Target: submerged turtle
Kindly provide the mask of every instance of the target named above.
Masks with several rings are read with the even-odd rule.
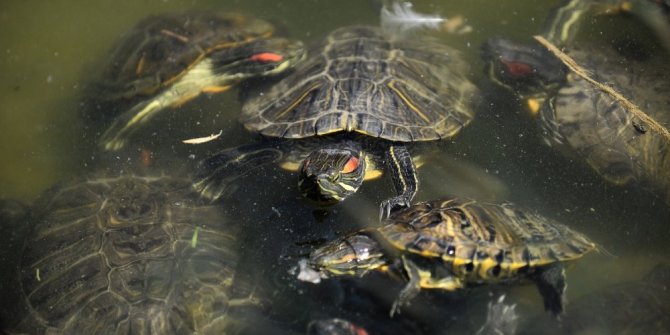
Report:
[[[454,198],[446,200],[418,203],[404,210],[393,213],[380,228],[363,230],[328,244],[312,252],[307,261],[302,261],[298,279],[315,282],[323,278],[345,275],[361,276],[373,270],[399,273],[409,281],[393,305],[391,314],[417,294],[421,288],[442,289],[450,292],[464,287],[470,283],[484,283],[507,282],[526,278],[534,280],[544,300],[544,308],[555,314],[563,312],[566,286],[563,262],[574,260],[597,248],[596,244],[583,235],[540,215],[524,211],[509,203],[499,204],[484,203],[469,199]]]
[[[34,205],[28,221],[20,223],[32,229],[19,253],[18,268],[5,269],[4,274],[13,273],[17,283],[3,292],[2,316],[9,333],[58,334],[221,334],[236,329],[235,306],[256,304],[251,283],[235,280],[238,256],[232,227],[225,221],[220,208],[204,203],[188,180],[170,177],[149,177],[128,176],[94,179],[60,185],[48,192]]]
[[[133,130],[165,108],[178,106],[201,94],[222,92],[244,79],[255,76],[279,73],[291,67],[305,55],[302,42],[272,37],[274,30],[272,25],[262,20],[235,14],[225,14],[213,12],[187,12],[150,17],[138,23],[114,48],[109,63],[103,73],[99,84],[95,85],[96,93],[94,99],[132,106],[116,119],[114,123],[102,136],[101,142],[106,150],[117,150],[124,146]]]
[[[294,170],[300,169],[299,189],[303,196],[320,204],[333,204],[356,192],[363,180],[377,175],[375,168],[386,166],[392,174],[397,196],[383,202],[382,209],[386,214],[395,208],[408,206],[416,193],[418,185],[414,162],[406,146],[409,142],[421,142],[448,139],[456,135],[474,116],[474,105],[478,97],[478,89],[466,78],[468,67],[457,51],[426,37],[414,36],[412,40],[390,37],[375,27],[343,27],[329,34],[318,50],[294,72],[265,92],[249,99],[243,106],[241,121],[247,129],[265,136],[265,142],[245,147],[225,150],[201,162],[196,186],[209,198],[218,198],[226,191],[227,181],[234,175],[271,162],[280,162],[283,167]]]
[[[631,15],[651,29],[661,43],[670,51],[670,1],[666,0],[566,0],[553,10],[545,24],[543,35],[549,40],[558,45],[570,45],[586,18],[591,18],[595,16],[625,14]]]
[[[641,120],[621,101],[570,71],[561,61],[539,44],[525,45],[502,39],[491,39],[484,45],[484,57],[490,63],[489,72],[495,81],[509,87],[523,99],[527,99],[532,110],[537,112],[545,142],[551,146],[561,148],[567,155],[583,159],[599,174],[609,182],[620,185],[633,181],[657,192],[670,204],[670,136],[650,127],[647,121]],[[565,52],[588,71],[590,76],[599,82],[608,84],[640,108],[645,114],[667,130],[670,125],[670,65],[664,55],[655,55],[643,61],[627,59],[609,47],[583,46],[573,45]]]

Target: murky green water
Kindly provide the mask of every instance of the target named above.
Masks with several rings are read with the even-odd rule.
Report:
[[[670,242],[670,210],[661,198],[634,186],[618,187],[609,185],[582,163],[565,158],[540,142],[535,123],[526,117],[519,103],[487,84],[478,50],[485,38],[496,36],[524,39],[538,33],[553,2],[480,0],[463,2],[416,0],[415,9],[447,16],[462,15],[475,30],[470,34],[443,37],[447,43],[461,50],[472,67],[473,78],[489,94],[475,121],[454,140],[445,156],[436,157],[420,174],[422,188],[416,200],[427,200],[451,194],[476,196],[488,200],[510,200],[557,219],[589,235],[615,256],[590,255],[568,269],[569,301],[611,283],[641,278],[652,266],[667,258]],[[124,1],[60,1],[17,1],[0,3],[0,39],[2,43],[0,66],[3,80],[0,90],[0,198],[14,198],[29,202],[57,181],[90,172],[93,166],[114,169],[116,164],[126,164],[127,157],[102,158],[90,152],[92,139],[79,115],[87,81],[93,76],[112,43],[139,19],[151,14],[191,9],[229,9],[249,13],[270,20],[292,36],[313,44],[334,28],[352,24],[378,24],[378,4],[374,1],[352,0],[343,1],[309,0],[180,1],[168,0]],[[354,201],[347,201],[328,213],[316,213],[295,196],[295,176],[270,167],[257,175],[243,180],[243,188],[228,204],[248,229],[251,269],[263,275],[274,298],[274,309],[285,311],[287,333],[304,328],[305,320],[317,317],[347,317],[372,323],[384,323],[384,313],[400,286],[376,276],[365,277],[359,287],[346,280],[343,287],[330,283],[319,287],[297,282],[285,272],[308,247],[296,247],[297,243],[331,237],[348,230],[376,224],[378,202],[392,191],[388,178],[364,185]],[[234,92],[202,99],[177,111],[165,114],[145,130],[149,140],[166,146],[157,154],[174,154],[165,161],[181,164],[197,159],[223,145],[228,146],[253,140],[235,120],[240,110]],[[508,301],[518,304],[521,328],[542,313],[542,302],[532,284],[512,287],[478,288],[450,297],[434,292],[420,295],[402,317],[436,333],[473,333],[484,318],[489,292],[508,293]],[[609,37],[626,18],[591,19],[585,34]],[[220,140],[195,149],[182,146],[181,139],[215,133],[221,128],[225,132]],[[271,262],[268,255],[281,255],[281,261]],[[392,288],[380,294],[377,284]],[[543,317],[548,327],[556,321]],[[348,299],[351,292],[361,295]]]

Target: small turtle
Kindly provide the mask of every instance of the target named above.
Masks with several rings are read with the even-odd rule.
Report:
[[[373,270],[397,272],[409,281],[394,303],[391,312],[392,316],[399,306],[406,303],[423,288],[439,289],[452,291],[463,288],[466,284],[508,282],[526,278],[534,281],[544,299],[544,308],[556,315],[563,312],[566,286],[563,262],[574,260],[597,248],[596,244],[583,235],[561,224],[532,212],[524,211],[510,203],[496,204],[479,202],[470,199],[454,198],[414,204],[409,208],[393,213],[379,228],[363,230],[328,244],[312,252],[307,260],[301,262],[299,279],[316,282],[323,278],[345,275],[361,276]]]
[[[246,147],[225,150],[202,161],[197,176],[197,186],[205,196],[214,199],[226,192],[227,182],[240,171],[247,171],[263,164],[278,162],[287,169],[300,171],[299,186],[302,196],[326,206],[336,203],[357,191],[363,180],[380,175],[377,168],[384,166],[391,172],[397,196],[382,202],[382,214],[410,204],[418,188],[417,172],[406,144],[452,138],[474,117],[474,105],[478,98],[478,89],[467,79],[468,67],[455,50],[424,36],[415,36],[411,39],[389,36],[376,27],[353,26],[341,28],[330,33],[319,48],[291,74],[265,92],[249,98],[243,106],[241,121],[247,129],[265,136],[264,142]]]
[[[4,275],[13,274],[14,286],[3,286],[1,311],[5,328],[9,333],[52,334],[222,334],[240,327],[234,315],[238,305],[255,306],[257,302],[250,282],[235,280],[238,255],[232,226],[225,221],[221,209],[204,201],[186,179],[164,176],[156,177],[123,176],[93,179],[62,184],[43,194],[21,226],[31,228],[23,246],[14,250],[15,267],[4,267]]]
[[[117,150],[123,147],[137,127],[166,108],[179,106],[203,93],[216,93],[225,91],[241,80],[255,76],[275,74],[288,69],[305,56],[302,42],[272,36],[274,32],[273,26],[262,20],[235,14],[226,14],[214,12],[184,12],[150,17],[139,22],[114,48],[109,61],[95,89],[93,100],[133,106],[120,115],[102,137],[101,142],[106,150]]]
[[[622,102],[571,71],[556,57],[539,44],[526,45],[503,39],[491,39],[484,46],[484,57],[489,63],[489,73],[495,81],[510,88],[523,99],[527,100],[529,107],[538,117],[544,139],[547,144],[561,149],[568,156],[583,159],[602,177],[613,184],[622,185],[633,181],[660,194],[670,205],[670,137],[658,131],[652,131],[648,123],[637,116]],[[565,52],[589,72],[590,76],[601,83],[606,83],[636,105],[647,115],[667,130],[670,123],[670,64],[661,54],[643,61],[626,59],[611,48],[605,47],[572,45]]]

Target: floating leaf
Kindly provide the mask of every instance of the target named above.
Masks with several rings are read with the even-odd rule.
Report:
[[[208,142],[216,139],[222,135],[222,130],[220,130],[218,134],[212,134],[208,136],[195,138],[183,140],[182,142],[186,144],[199,144]]]

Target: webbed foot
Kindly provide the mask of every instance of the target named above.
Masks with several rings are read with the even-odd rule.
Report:
[[[567,286],[565,280],[565,272],[563,266],[559,263],[555,263],[542,269],[540,269],[535,278],[538,289],[544,300],[544,304],[545,310],[550,311],[555,316],[560,316],[564,311],[564,307],[566,303],[565,292]]]

